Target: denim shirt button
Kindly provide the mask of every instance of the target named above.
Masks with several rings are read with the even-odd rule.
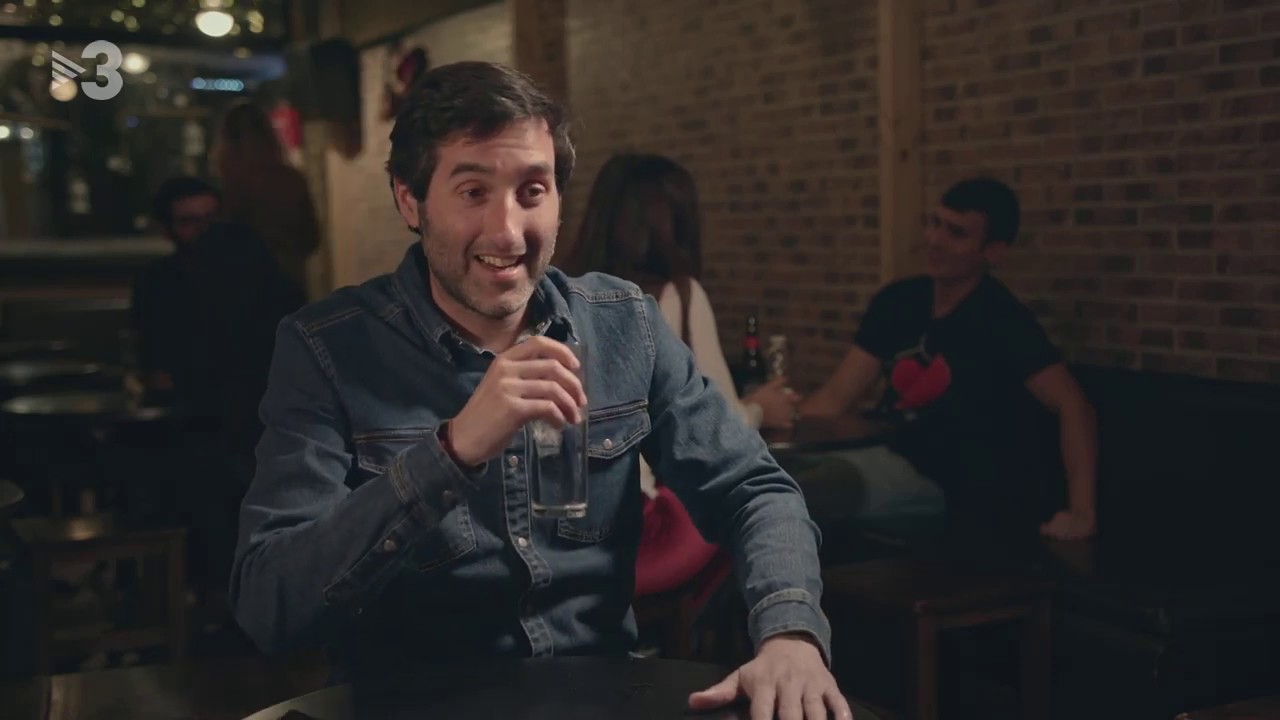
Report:
[[[613,448],[613,443],[611,439],[606,438],[603,442],[602,446],[604,450],[609,450]]]
[[[387,538],[382,544],[382,550],[387,553],[391,553],[396,551],[397,547],[396,543],[393,539]]]
[[[508,465],[513,468],[517,467],[519,463],[519,458],[515,455],[510,455],[508,458]]]
[[[451,507],[456,504],[457,500],[456,495],[452,490],[444,490],[441,497],[443,504],[447,507]]]
[[[516,541],[519,547],[524,548],[528,546],[528,541],[525,537],[521,536],[516,538]]]

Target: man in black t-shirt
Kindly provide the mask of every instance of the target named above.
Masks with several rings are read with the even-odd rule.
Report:
[[[927,275],[893,282],[872,299],[850,350],[833,376],[800,406],[801,415],[837,415],[864,401],[882,377],[885,390],[878,407],[903,422],[889,447],[894,457],[943,488],[949,514],[960,518],[965,526],[1038,531],[1058,539],[1084,538],[1095,533],[1096,428],[1092,409],[1032,312],[989,272],[1018,236],[1020,206],[1013,191],[997,180],[981,178],[962,181],[946,192],[931,218],[926,235]],[[1067,508],[1046,510],[1045,456],[1036,452],[1032,429],[1046,409],[1057,417],[1061,452],[1067,480]],[[876,464],[863,464],[864,472],[875,473]]]

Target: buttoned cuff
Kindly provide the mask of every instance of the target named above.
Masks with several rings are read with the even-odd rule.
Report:
[[[794,588],[775,592],[760,600],[751,610],[748,617],[748,632],[755,648],[759,648],[764,641],[772,636],[789,633],[801,633],[811,636],[815,641],[827,666],[831,666],[831,651],[830,647],[831,631],[829,623],[812,594],[803,589]]]
[[[488,461],[470,470],[461,469],[441,444],[437,433],[433,431],[415,445],[400,453],[392,464],[389,475],[392,484],[400,500],[408,506],[422,506],[438,510],[441,515],[450,511],[468,492],[476,489],[488,468]]]

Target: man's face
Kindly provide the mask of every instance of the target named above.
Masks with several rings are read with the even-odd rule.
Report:
[[[168,228],[171,239],[180,247],[189,246],[206,231],[218,212],[220,206],[217,199],[214,195],[202,194],[188,197],[175,201],[172,206],[171,221]]]
[[[936,280],[962,280],[982,275],[1003,252],[1008,244],[1000,242],[986,243],[987,222],[984,214],[976,211],[962,213],[939,205],[931,215],[926,233],[926,266],[928,274]]]
[[[466,312],[484,319],[500,320],[523,312],[538,281],[542,278],[553,254],[559,222],[560,200],[554,178],[555,161],[553,141],[545,122],[538,120],[517,121],[487,140],[459,136],[441,144],[424,203],[418,203],[407,186],[396,181],[397,202],[405,223],[421,227],[422,245],[430,267],[432,293],[437,303],[456,306],[443,309]]]

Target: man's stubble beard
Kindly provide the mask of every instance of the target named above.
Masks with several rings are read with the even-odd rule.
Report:
[[[419,242],[423,245],[424,255],[427,259],[429,272],[439,286],[450,298],[470,311],[487,318],[501,320],[524,310],[537,285],[550,265],[550,257],[554,255],[557,237],[552,236],[550,243],[551,252],[545,265],[538,270],[536,276],[531,273],[528,286],[524,291],[524,297],[518,300],[519,304],[508,307],[509,303],[505,303],[495,308],[485,308],[468,296],[465,290],[465,259],[459,269],[457,278],[449,278],[437,272],[436,267],[450,267],[450,258],[440,257],[440,262],[433,262],[432,244],[429,238],[429,224],[424,210],[420,205],[419,214]],[[556,235],[563,222],[562,218],[557,221]]]

